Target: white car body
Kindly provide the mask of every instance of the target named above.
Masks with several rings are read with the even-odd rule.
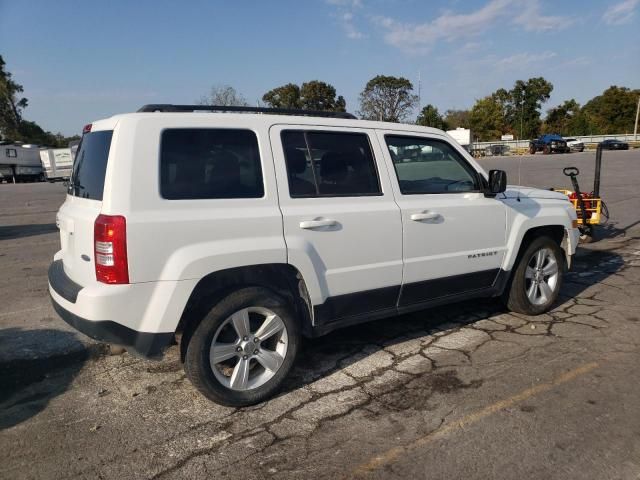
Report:
[[[566,138],[567,145],[570,149],[571,151],[575,151],[582,152],[584,149],[584,143],[580,140],[578,140],[574,138]]]
[[[59,314],[68,322],[97,339],[121,344],[145,356],[157,356],[170,342],[196,289],[219,274],[246,268],[259,273],[258,267],[288,269],[300,282],[300,292],[308,309],[302,330],[308,335],[317,335],[345,325],[471,297],[500,295],[509,277],[525,235],[537,228],[554,228],[569,262],[580,237],[575,225],[576,213],[564,195],[550,191],[508,186],[507,191],[490,197],[481,191],[402,195],[385,135],[389,134],[436,140],[449,144],[476,174],[487,180],[487,172],[460,146],[441,130],[417,126],[345,119],[260,114],[155,112],[125,114],[94,122],[90,133],[113,130],[101,201],[69,195],[56,216],[62,243],[50,272],[50,293]],[[161,133],[167,129],[221,129],[230,128],[254,131],[258,141],[264,189],[262,198],[166,200],[159,193]],[[370,196],[291,198],[280,132],[290,129],[309,131],[361,133],[367,135],[374,157],[382,194]],[[97,281],[94,254],[94,223],[99,214],[125,216],[128,266],[128,284],[111,285]]]

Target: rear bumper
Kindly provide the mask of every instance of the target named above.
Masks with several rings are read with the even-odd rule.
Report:
[[[58,315],[67,323],[80,332],[98,341],[122,346],[127,349],[130,353],[136,354],[145,358],[155,358],[162,356],[163,352],[172,342],[174,337],[173,333],[156,333],[140,332],[129,328],[111,320],[97,321],[87,320],[76,315],[59,305],[52,296],[53,306]]]
[[[147,358],[158,357],[173,341],[175,328],[180,317],[180,302],[176,302],[176,296],[180,297],[184,296],[174,284],[180,282],[165,282],[125,285],[108,285],[100,284],[83,287],[74,282],[65,272],[61,260],[56,260],[51,264],[48,274],[50,294],[54,308],[60,317],[77,330],[96,340],[122,346],[133,353]],[[168,308],[165,302],[170,302],[172,308]],[[158,297],[165,301],[157,301]]]

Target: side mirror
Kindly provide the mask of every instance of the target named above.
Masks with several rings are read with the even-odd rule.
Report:
[[[507,179],[506,172],[502,170],[490,170],[489,174],[489,178],[488,182],[489,184],[487,193],[490,195],[495,195],[504,192],[506,189],[507,183]]]

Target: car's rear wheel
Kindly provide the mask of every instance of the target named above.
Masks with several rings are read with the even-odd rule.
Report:
[[[530,145],[529,149],[529,153],[532,155],[534,155],[536,152],[536,147],[532,145]]]
[[[220,404],[237,407],[258,403],[273,395],[281,386],[295,360],[300,340],[296,319],[286,301],[270,290],[258,287],[248,287],[231,293],[215,305],[199,324],[191,336],[185,355],[185,369],[194,386],[208,398]]]
[[[551,238],[544,235],[533,240],[527,247],[521,256],[513,275],[506,299],[507,307],[512,311],[529,315],[537,315],[550,310],[558,296],[562,283],[565,262],[564,255],[558,244]]]

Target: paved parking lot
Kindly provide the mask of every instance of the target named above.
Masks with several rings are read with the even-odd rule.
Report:
[[[105,348],[75,334],[52,312],[46,292],[46,269],[57,244],[54,213],[65,195],[61,185],[0,185],[0,377],[0,477],[5,478],[391,478],[522,478],[639,479],[640,475],[640,229],[640,151],[605,152],[602,191],[612,215],[611,223],[600,230],[600,241],[579,250],[574,269],[567,277],[558,306],[549,314],[536,317],[508,314],[494,301],[474,301],[353,327],[304,343],[298,365],[282,394],[267,403],[244,409],[230,409],[207,402],[186,380],[176,348],[170,349],[164,362],[143,361],[129,355],[104,355]],[[575,163],[584,173],[584,186],[592,183],[594,153],[482,159],[486,168],[506,168],[511,182],[537,186],[569,186],[560,167]]]

